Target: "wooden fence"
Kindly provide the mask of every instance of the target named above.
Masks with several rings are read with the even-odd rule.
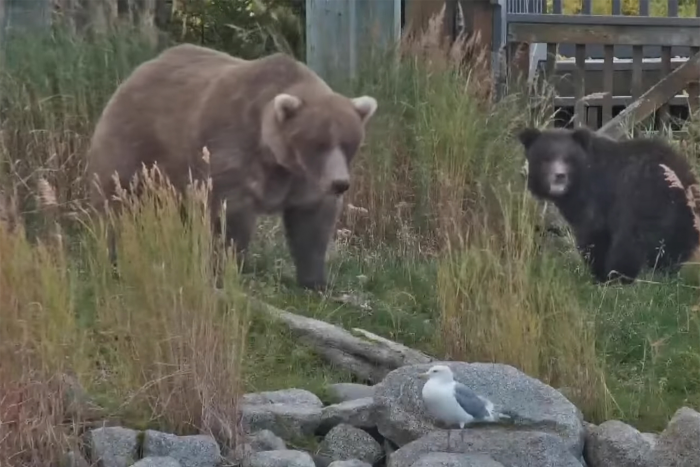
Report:
[[[508,55],[511,77],[524,77],[530,70],[530,45],[544,43],[547,49],[543,76],[565,82],[555,86],[561,93],[555,100],[555,106],[574,107],[574,125],[602,126],[601,131],[617,136],[622,119],[632,118],[637,123],[658,111],[662,121],[667,120],[669,105],[684,105],[695,111],[700,105],[700,0],[695,0],[694,9],[695,17],[678,18],[679,0],[667,0],[668,17],[649,17],[650,0],[639,0],[639,16],[622,16],[620,0],[612,0],[612,15],[591,15],[591,0],[583,0],[580,15],[562,15],[562,0],[554,0],[551,13],[508,13],[506,22]],[[557,58],[565,46],[573,47],[573,58]],[[590,58],[591,48],[602,48],[603,60]],[[613,119],[613,107],[625,106],[625,110]],[[620,55],[626,55],[624,48],[631,48],[631,59]],[[684,88],[687,95],[681,94]]]

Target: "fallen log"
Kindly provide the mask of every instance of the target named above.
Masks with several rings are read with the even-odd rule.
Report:
[[[245,299],[257,312],[262,313],[273,320],[285,324],[300,340],[309,345],[321,356],[333,364],[350,372],[360,378],[374,384],[382,380],[387,373],[404,365],[427,363],[435,360],[433,357],[362,329],[356,328],[352,330],[356,335],[338,326],[319,320],[289,312],[275,307],[255,298],[245,295]]]

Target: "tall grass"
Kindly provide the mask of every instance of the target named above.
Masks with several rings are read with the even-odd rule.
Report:
[[[108,35],[98,35],[89,38],[76,35],[64,26],[56,25],[52,30],[44,31],[20,32],[8,35],[3,46],[3,67],[0,71],[0,114],[2,118],[0,182],[6,192],[13,192],[18,207],[28,221],[40,225],[42,218],[32,215],[37,209],[34,195],[39,179],[45,179],[54,187],[56,200],[60,209],[70,211],[76,207],[68,205],[84,200],[86,193],[83,178],[85,153],[93,127],[104,106],[118,84],[140,63],[156,54],[146,38],[132,30],[120,28]]]
[[[394,66],[369,65],[361,78],[361,91],[377,94],[382,110],[371,127],[366,150],[358,160],[358,176],[350,203],[369,210],[363,218],[351,212],[346,220],[350,230],[400,249],[405,258],[424,255],[426,251],[437,259],[436,294],[438,313],[434,347],[445,358],[468,361],[506,362],[552,385],[577,387],[579,404],[590,418],[599,418],[606,410],[607,404],[593,321],[576,294],[576,277],[561,273],[570,267],[559,253],[548,250],[536,228],[541,222],[538,205],[526,190],[520,172],[523,160],[522,150],[514,135],[522,126],[547,124],[546,107],[530,107],[524,97],[515,92],[495,103],[491,98],[492,83],[488,51],[479,47],[478,37],[447,46],[442,40],[439,15],[422,36],[404,39],[398,51],[402,59],[382,59]]]
[[[198,432],[212,433],[225,445],[234,445],[237,434],[237,400],[242,387],[242,364],[246,349],[248,320],[246,304],[240,300],[236,262],[230,250],[219,248],[211,232],[208,208],[209,185],[195,186],[181,196],[154,169],[143,173],[146,189],[139,199],[121,193],[121,215],[96,216],[88,212],[74,213],[82,224],[72,232],[79,251],[69,252],[58,225],[51,236],[28,241],[22,219],[0,225],[0,454],[0,465],[43,466],[57,460],[63,451],[79,443],[78,435],[95,417],[111,419],[136,428],[152,427],[183,434]],[[53,191],[45,181],[39,207],[56,206]],[[110,228],[116,232],[117,267],[115,272],[108,251]],[[184,202],[188,213],[183,225],[180,206]],[[218,276],[225,287],[220,293],[215,290]]]

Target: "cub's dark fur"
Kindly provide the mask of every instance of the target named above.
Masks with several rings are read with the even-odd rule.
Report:
[[[685,190],[697,181],[688,162],[663,140],[655,138],[640,138],[622,141],[616,141],[596,134],[587,129],[568,130],[564,129],[539,130],[527,127],[517,135],[525,150],[528,166],[528,189],[535,197],[552,202],[558,209],[573,230],[579,250],[585,258],[596,280],[602,282],[609,280],[612,272],[616,272],[623,283],[632,283],[645,265],[660,270],[675,271],[681,262],[687,261],[700,240],[699,235],[694,226],[694,216],[687,203]],[[682,184],[684,189],[671,187],[663,166],[671,170]]]

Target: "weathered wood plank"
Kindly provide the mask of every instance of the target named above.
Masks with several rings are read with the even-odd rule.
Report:
[[[597,132],[614,138],[618,138],[623,135],[623,127],[626,121],[638,122],[649,116],[663,104],[685,87],[690,80],[695,79],[700,71],[700,53],[696,53],[691,58],[653,86],[638,99],[627,107],[613,119],[601,127]]]
[[[547,43],[547,55],[545,68],[546,74],[546,78],[550,79],[554,77],[555,71],[556,57],[558,44],[554,43]]]
[[[693,17],[659,17],[637,16],[579,15],[551,14],[542,15],[522,13],[509,13],[507,16],[508,22],[512,24],[524,23],[529,24],[538,24],[592,26],[629,26],[645,28],[652,27],[687,28],[700,28],[700,19]]]
[[[691,113],[698,112],[700,111],[700,77],[694,81],[690,83],[687,88],[689,102],[689,106]],[[696,17],[700,18],[700,0],[696,0]],[[700,53],[700,46],[696,47],[691,47],[691,54]]]
[[[580,103],[586,94],[585,85],[585,67],[586,49],[584,44],[577,44],[575,54],[576,63],[575,84],[575,96]],[[575,128],[583,126],[586,120],[586,116],[585,109],[578,107],[575,108],[574,123]]]
[[[591,15],[592,13],[592,1],[590,0],[583,0],[582,3],[582,8],[581,13],[585,15]]]
[[[537,43],[551,43],[549,42],[580,44],[635,45],[686,46],[700,46],[700,28],[688,28],[649,26],[619,26],[597,25],[555,24],[544,25],[540,23],[509,23],[509,40],[514,42]],[[537,15],[532,15],[534,20]]]
[[[603,125],[612,119],[612,113],[614,89],[614,45],[604,45],[604,52],[603,75],[603,89],[604,95],[602,105],[602,125]],[[621,0],[612,0],[611,5],[611,15],[621,15]]]
[[[661,73],[663,78],[671,72],[671,54],[672,50],[671,47],[665,46],[661,48]],[[664,103],[660,108],[658,114],[659,121],[661,125],[667,125],[669,118],[669,107],[668,103]],[[678,0],[667,0],[668,16],[670,17],[674,17],[678,16]]]
[[[611,14],[614,15],[620,15],[622,14],[621,7],[621,0],[612,0],[611,11],[612,9]]]
[[[426,30],[432,17],[440,13],[441,9],[445,6],[445,0],[405,0],[405,23],[404,27],[407,34],[411,35],[416,34],[420,34]]]
[[[650,1],[648,0],[640,0],[639,3],[639,15],[642,16],[648,16],[649,14],[649,7]]]
[[[606,94],[603,104],[602,115],[602,125],[612,119],[612,115],[614,80],[613,75],[614,77],[614,46],[610,45],[606,45],[604,49],[605,57],[604,56],[603,81],[603,89]]]
[[[586,106],[592,106],[601,107],[607,98],[604,92],[594,93],[586,97]],[[574,107],[577,101],[575,96],[558,96],[553,99],[554,107]],[[629,95],[622,96],[618,95],[612,97],[612,106],[628,106],[636,101]],[[687,96],[678,93],[666,102],[672,106],[687,106]]]

